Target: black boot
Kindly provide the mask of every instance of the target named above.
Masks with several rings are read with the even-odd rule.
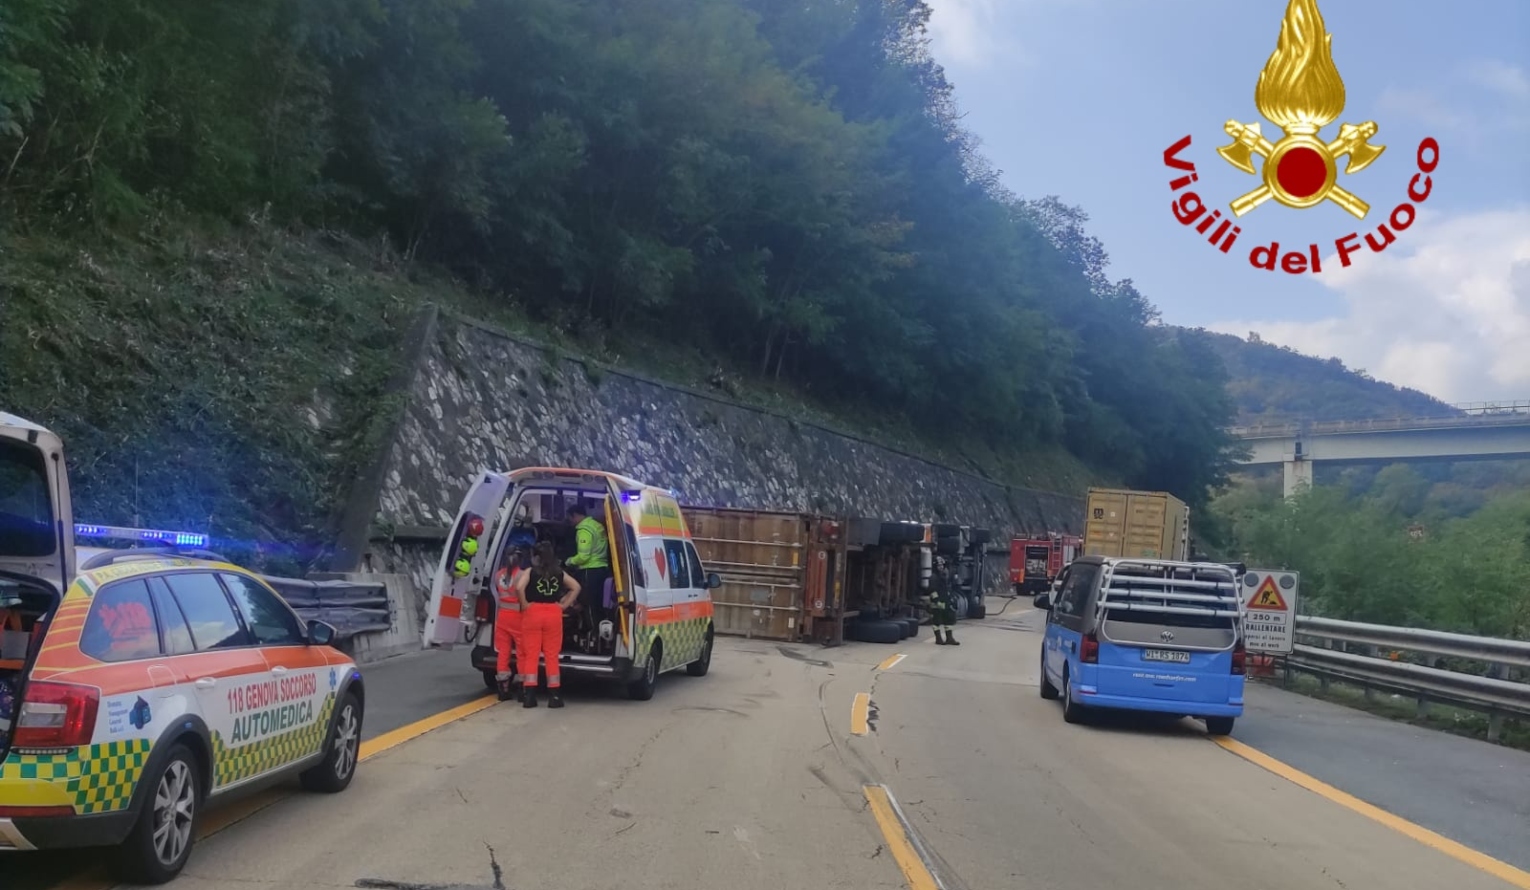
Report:
[[[935,631],[935,643],[938,645],[947,645],[945,637],[944,637],[941,629],[937,628]]]
[[[548,707],[554,709],[564,707],[564,703],[561,697],[560,690],[556,689],[551,689],[549,695]]]
[[[946,633],[946,639],[947,645],[958,646],[962,644],[954,639],[954,633],[952,629],[948,629]]]
[[[515,692],[512,682],[508,680],[500,680],[498,683],[498,701],[503,702],[508,701],[515,697]]]
[[[534,708],[538,706],[535,687],[527,687],[523,690],[522,699],[522,704],[524,708]]]

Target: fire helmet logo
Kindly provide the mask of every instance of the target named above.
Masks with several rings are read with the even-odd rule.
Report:
[[[1260,124],[1229,120],[1223,128],[1235,141],[1217,151],[1229,164],[1251,175],[1260,173],[1264,184],[1233,200],[1229,206],[1238,218],[1271,199],[1292,209],[1306,209],[1330,200],[1357,218],[1364,219],[1370,208],[1368,203],[1338,184],[1338,160],[1347,155],[1346,176],[1360,172],[1380,156],[1386,147],[1367,142],[1379,131],[1375,121],[1341,125],[1332,142],[1318,137],[1321,130],[1341,117],[1346,103],[1345,86],[1331,54],[1332,35],[1328,34],[1315,0],[1289,0],[1276,45],[1259,76],[1255,90],[1255,104],[1261,115],[1280,128],[1284,135],[1273,144],[1261,134]],[[1262,158],[1262,170],[1256,171],[1253,155]]]

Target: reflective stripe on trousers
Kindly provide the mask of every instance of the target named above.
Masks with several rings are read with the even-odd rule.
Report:
[[[524,606],[522,636],[526,661],[517,660],[517,665],[522,673],[522,681],[526,688],[533,689],[538,685],[537,666],[537,656],[541,655],[545,665],[548,689],[556,689],[561,687],[560,659],[563,634],[563,611],[557,604],[541,603],[531,603]]]

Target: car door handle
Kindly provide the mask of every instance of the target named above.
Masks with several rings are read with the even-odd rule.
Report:
[[[202,689],[210,689],[217,685],[217,678],[211,677],[198,678],[194,683],[195,687]]]
[[[280,676],[286,674],[289,669],[284,666],[276,666],[270,669],[273,675]]]

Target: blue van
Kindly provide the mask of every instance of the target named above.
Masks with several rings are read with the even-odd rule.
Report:
[[[1034,605],[1048,613],[1041,657],[1040,695],[1047,700],[1062,698],[1064,720],[1080,723],[1090,710],[1105,708],[1178,714],[1204,720],[1210,736],[1228,735],[1244,708],[1245,656],[1237,580],[1231,568],[1218,564],[1083,556],[1062,570],[1051,592],[1037,594]]]

